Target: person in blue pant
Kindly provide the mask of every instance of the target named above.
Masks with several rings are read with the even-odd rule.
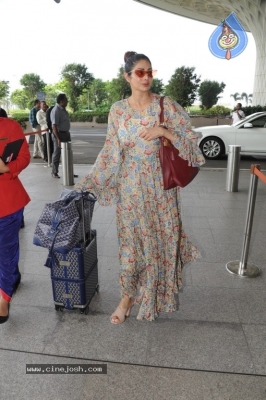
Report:
[[[6,164],[0,159],[0,324],[5,323],[9,317],[9,306],[14,292],[20,283],[21,277],[18,266],[19,256],[19,232],[22,222],[24,206],[31,200],[18,177],[19,173],[29,165],[30,161],[30,156],[29,147],[22,129],[16,121],[6,118],[0,117],[0,156],[3,154],[5,145],[18,139],[23,139],[23,143],[18,155],[15,159]]]

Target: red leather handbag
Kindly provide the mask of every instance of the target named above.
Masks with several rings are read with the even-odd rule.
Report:
[[[163,136],[161,138],[160,136],[161,144],[159,151],[159,156],[162,169],[164,186],[164,190],[168,190],[178,186],[183,187],[187,186],[195,177],[199,171],[199,167],[189,166],[188,161],[183,159],[179,156],[179,152],[168,139]],[[164,109],[163,105],[164,97],[163,95],[160,100],[161,113],[160,116],[160,125],[167,129],[167,128],[164,124]]]

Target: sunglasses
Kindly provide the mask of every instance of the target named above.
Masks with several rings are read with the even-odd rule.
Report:
[[[134,72],[135,72],[135,73],[139,78],[143,78],[147,73],[148,77],[152,78],[156,75],[157,71],[158,70],[147,70],[147,71],[139,69],[136,69],[131,71],[128,73]]]

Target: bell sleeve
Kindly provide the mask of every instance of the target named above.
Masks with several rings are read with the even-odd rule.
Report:
[[[176,139],[172,143],[179,151],[179,156],[185,160],[187,160],[190,165],[199,167],[205,163],[205,159],[200,149],[197,144],[199,138],[199,134],[192,130],[191,125],[190,119],[188,115],[182,107],[176,102],[167,96],[164,100],[164,115],[165,123],[169,131],[176,135]]]
[[[121,148],[117,132],[117,124],[115,110],[111,108],[108,119],[108,124],[106,140],[104,146],[100,152],[90,172],[80,182],[75,185],[75,190],[84,192],[89,191],[93,193],[96,196],[99,203],[104,206],[108,206],[114,204],[118,201],[117,182],[117,175],[120,167],[121,159]]]

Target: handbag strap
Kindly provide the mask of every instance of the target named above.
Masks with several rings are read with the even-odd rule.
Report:
[[[53,253],[53,251],[55,243],[56,237],[59,232],[60,231],[56,231],[54,236],[51,247],[49,250],[48,256],[46,261],[44,265],[45,266],[49,268],[51,268],[54,260]]]
[[[160,115],[160,122],[159,126],[161,126],[167,129],[167,127],[164,122],[164,97],[166,96],[161,96],[160,101],[160,106],[161,110]],[[167,146],[169,143],[168,139],[167,139],[163,136],[162,136],[159,138],[162,146]]]
[[[160,106],[161,110],[160,117],[160,126],[164,126],[165,128],[164,119],[164,97],[166,96],[161,96],[160,101]]]

